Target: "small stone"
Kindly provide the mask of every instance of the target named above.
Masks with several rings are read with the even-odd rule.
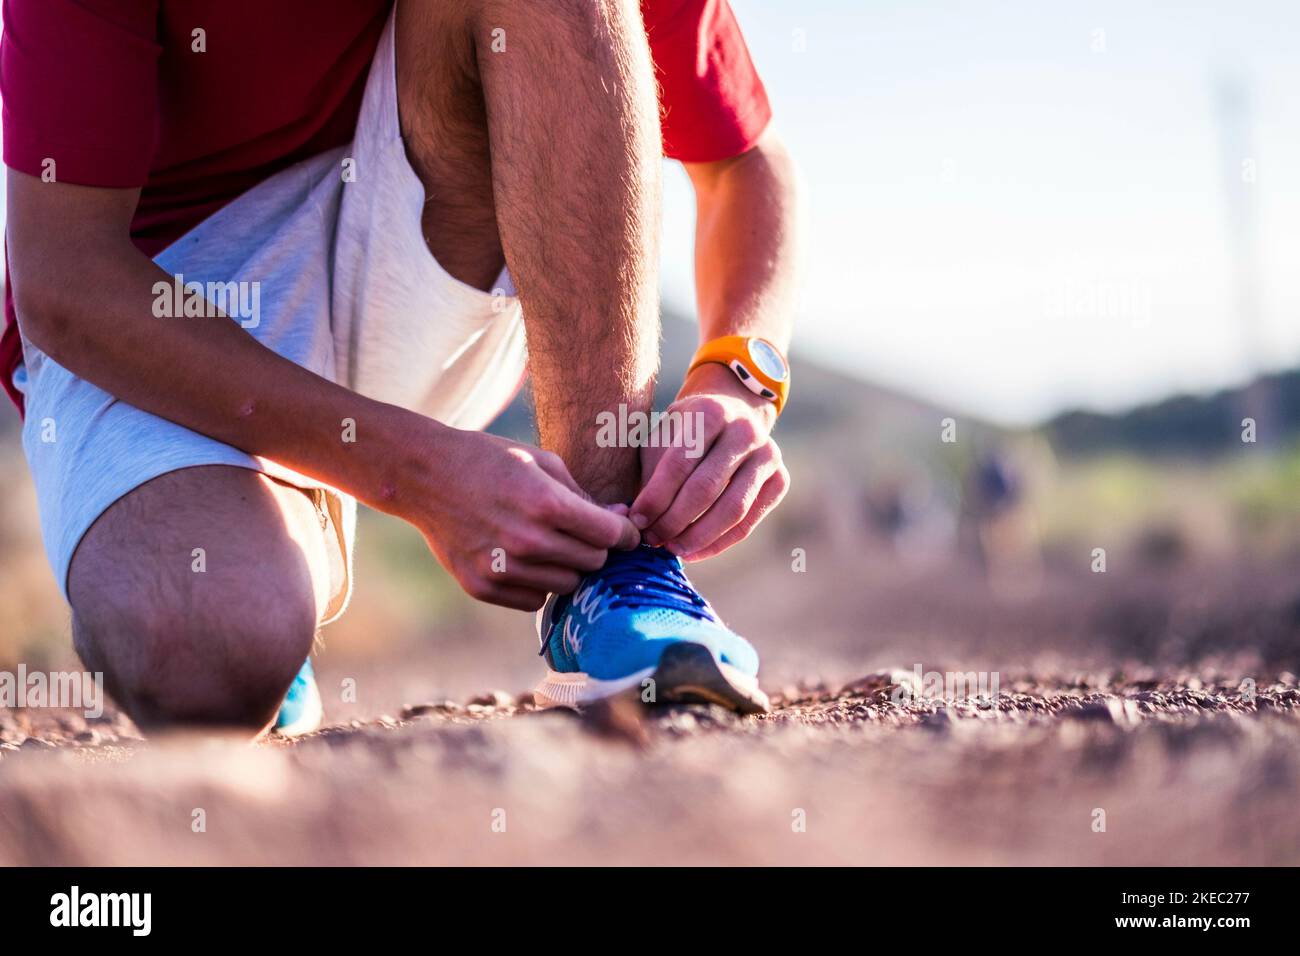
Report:
[[[462,710],[461,705],[451,700],[445,700],[438,702],[427,702],[403,707],[400,713],[403,719],[410,719],[442,713],[454,713]]]
[[[640,704],[629,700],[624,696],[616,696],[593,703],[578,713],[584,729],[603,737],[629,744],[636,748],[648,746],[649,736],[645,726],[644,715],[645,710]]]
[[[941,707],[925,715],[920,722],[923,727],[935,731],[945,731],[950,729],[957,719],[952,710],[946,707]]]
[[[1136,701],[1130,701],[1112,697],[1106,697],[1093,700],[1085,703],[1080,707],[1065,711],[1062,716],[1067,719],[1082,721],[1094,721],[1119,726],[1126,726],[1139,720],[1139,712]]]
[[[674,714],[668,722],[670,727],[675,731],[683,733],[690,733],[696,731],[699,726],[699,722],[693,713],[686,711],[681,711]]]
[[[80,744],[93,746],[99,743],[101,739],[100,734],[96,731],[92,729],[87,729],[76,734],[74,739]]]
[[[839,690],[839,696],[852,695],[869,695],[884,691],[892,692],[897,687],[905,687],[910,694],[918,690],[915,686],[915,676],[913,672],[895,669],[871,673],[846,684]]]
[[[493,690],[472,698],[469,702],[470,707],[476,705],[489,708],[507,708],[514,705],[515,701],[514,697],[510,694],[501,690]]]

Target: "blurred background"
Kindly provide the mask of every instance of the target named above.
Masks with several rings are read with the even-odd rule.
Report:
[[[885,666],[1002,670],[1187,667],[1233,675],[1300,670],[1300,370],[1300,294],[1294,265],[1300,255],[1300,104],[1300,6],[1286,2],[1002,3],[732,0],[807,188],[809,254],[794,363],[794,398],[777,431],[794,477],[793,492],[751,543],[692,572],[726,619],[760,646],[768,684],[829,680]],[[460,593],[410,528],[370,512],[361,517],[354,604],[343,620],[325,631],[318,667],[331,718],[374,716],[407,703],[530,687],[540,667],[528,617],[475,604]],[[54,668],[71,659],[68,616],[45,562],[15,414],[0,410],[0,667]],[[676,167],[667,170],[663,395],[669,401],[693,349],[690,184]],[[518,439],[532,438],[526,395],[493,428]],[[331,699],[344,676],[356,680],[357,700]]]

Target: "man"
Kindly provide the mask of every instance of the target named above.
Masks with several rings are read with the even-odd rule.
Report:
[[[764,707],[753,648],[725,628],[683,575],[680,557],[709,558],[742,540],[783,495],[789,480],[769,433],[784,398],[795,236],[792,167],[768,126],[770,107],[725,0],[374,0],[5,0],[2,69],[8,197],[7,385],[25,411],[24,446],[36,481],[46,550],[71,606],[75,648],[141,727],[207,724],[308,729],[320,719],[306,659],[317,629],[344,610],[356,500],[410,522],[468,594],[483,601],[542,612],[543,704],[577,704],[653,680],[658,699],[714,699],[745,711]],[[698,194],[697,279],[703,348],[673,407],[702,422],[704,454],[677,440],[628,449],[597,440],[601,411],[648,409],[657,364],[660,155],[684,161]],[[477,432],[511,399],[523,375],[525,337],[542,451]]]

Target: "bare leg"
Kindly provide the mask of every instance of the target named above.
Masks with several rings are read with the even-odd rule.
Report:
[[[107,690],[143,729],[182,724],[224,725],[256,733],[266,727],[308,652],[328,596],[328,559],[315,508],[306,494],[245,469],[210,465],[168,473],[134,490],[109,508],[84,537],[73,558],[69,578],[75,645],[88,669],[104,672]],[[201,571],[195,570],[194,548],[203,548]]]
[[[597,414],[625,403],[630,411],[649,409],[658,354],[657,284],[661,148],[653,71],[638,5],[632,0],[555,0],[537,4],[505,0],[458,0],[425,4],[407,0],[397,5],[397,55],[399,103],[408,154],[426,189],[425,231],[432,252],[452,275],[484,289],[507,261],[522,300],[541,443],[562,456],[574,477],[597,501],[630,501],[639,486],[637,450],[596,446]]]

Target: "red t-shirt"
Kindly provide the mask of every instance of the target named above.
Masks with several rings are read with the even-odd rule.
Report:
[[[3,0],[4,31],[0,47],[0,98],[3,102],[3,161],[10,168],[38,177],[51,159],[57,181],[99,187],[143,187],[131,232],[136,245],[151,257],[230,201],[281,169],[352,139],[368,70],[392,4],[389,0]],[[771,118],[768,101],[727,0],[642,0],[644,20],[662,91],[662,127],[666,155],[687,162],[704,162],[736,156],[753,145]],[[6,283],[4,332],[0,342],[0,380],[21,411],[23,398],[12,387],[12,374],[22,357],[12,298]]]

